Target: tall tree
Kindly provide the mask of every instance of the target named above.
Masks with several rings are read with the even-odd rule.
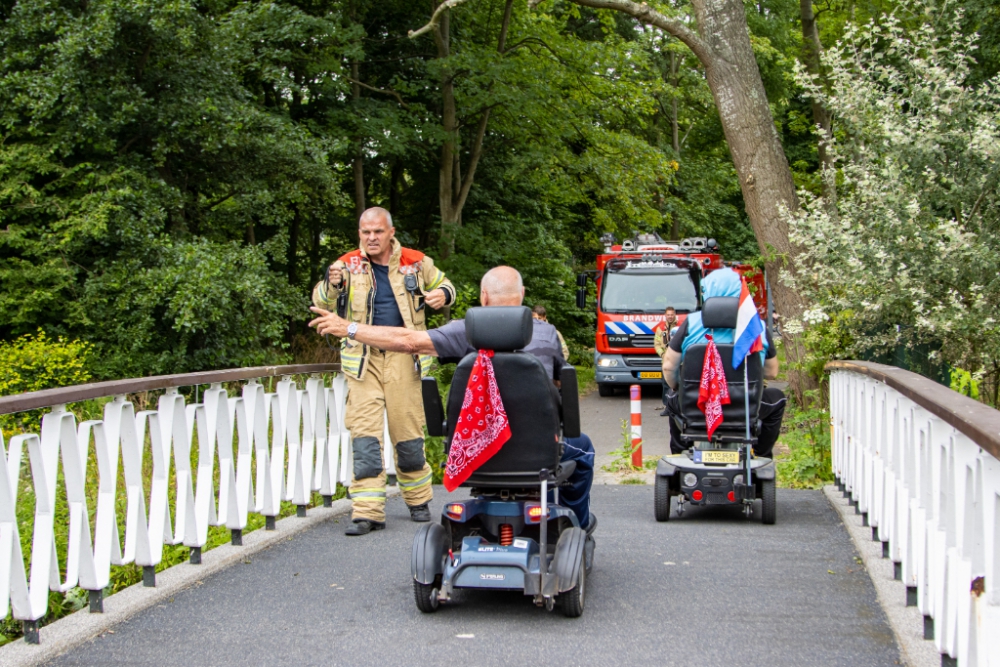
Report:
[[[462,225],[462,214],[475,178],[476,171],[482,155],[483,143],[492,110],[490,103],[470,116],[478,117],[468,150],[468,161],[463,175],[462,169],[461,132],[463,123],[459,114],[455,93],[455,78],[461,74],[452,66],[446,63],[441,69],[439,82],[441,94],[443,140],[441,147],[439,174],[439,192],[441,223],[441,255],[444,260],[454,251],[456,229]],[[452,54],[451,43],[451,24],[448,3],[442,3],[435,8],[434,18],[431,29],[437,50],[438,59],[447,62]],[[510,25],[514,0],[506,0],[499,30],[496,51],[499,56],[503,57]],[[423,32],[409,34],[414,38]]]
[[[779,277],[786,263],[793,260],[798,250],[790,241],[785,212],[798,209],[798,201],[792,176],[774,121],[752,47],[743,4],[740,0],[692,0],[698,28],[694,30],[682,21],[655,10],[650,5],[629,0],[571,0],[577,5],[619,11],[667,32],[689,47],[705,68],[707,80],[719,113],[744,197],[746,211],[765,259],[777,308],[786,317],[798,317],[804,306],[797,292]],[[540,0],[528,0],[533,5],[540,4]]]

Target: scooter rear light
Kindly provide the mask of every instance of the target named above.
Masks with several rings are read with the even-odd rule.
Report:
[[[736,499],[734,491],[729,491],[727,495],[727,499],[731,502],[735,502]]]
[[[542,509],[540,505],[529,505],[526,509],[526,513],[527,521],[531,523],[539,523],[541,519],[542,515]]]
[[[464,515],[464,505],[455,503],[457,504],[449,504],[446,508],[446,515],[450,518],[454,520],[461,520]]]
[[[698,490],[694,490],[691,495],[692,499],[695,501],[701,501],[703,497],[703,495],[702,491]]]

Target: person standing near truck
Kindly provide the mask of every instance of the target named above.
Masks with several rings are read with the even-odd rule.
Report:
[[[387,415],[389,436],[394,444],[397,480],[413,521],[424,522],[431,520],[428,504],[432,498],[432,472],[425,459],[423,432],[424,421],[420,380],[433,360],[429,357],[382,350],[353,340],[359,324],[426,330],[426,308],[438,309],[455,302],[455,288],[427,255],[401,246],[395,238],[391,214],[380,206],[367,209],[359,220],[360,248],[342,256],[329,267],[326,277],[313,288],[314,306],[340,313],[350,323],[342,340],[341,367],[349,383],[344,425],[351,431],[354,463],[350,494],[352,501],[352,523],[344,533],[360,536],[385,527],[386,477],[382,452]]]
[[[669,344],[671,333],[677,325],[677,317],[675,308],[672,306],[667,306],[664,313],[665,319],[663,329],[657,329],[654,335],[654,348],[657,354],[661,359],[661,363]],[[662,411],[660,416],[667,416],[668,414],[666,407],[669,388],[665,378],[661,379],[662,389]]]
[[[532,307],[532,314],[533,318],[547,323],[547,311],[544,305],[539,304]],[[556,334],[558,338],[563,356],[564,360],[569,360],[569,349],[561,333],[556,328]]]

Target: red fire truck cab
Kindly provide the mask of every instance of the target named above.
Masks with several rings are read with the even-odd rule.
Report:
[[[707,274],[726,265],[714,239],[691,238],[680,241],[665,241],[656,234],[639,234],[617,245],[609,235],[604,236],[605,252],[597,256],[596,270],[578,275],[577,306],[586,307],[586,281],[589,273],[595,280],[597,288],[597,316],[594,360],[596,379],[600,396],[611,396],[616,388],[636,384],[661,385],[661,360],[654,350],[654,334],[665,327],[664,311],[670,305],[676,310],[679,326],[690,313],[701,309],[701,280]],[[747,265],[728,264],[746,276],[758,304],[766,304],[766,284],[763,274]],[[766,320],[767,309],[758,307]]]

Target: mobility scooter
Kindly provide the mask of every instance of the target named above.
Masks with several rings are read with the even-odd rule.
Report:
[[[732,368],[733,344],[717,344],[728,386],[730,403],[723,406],[723,421],[709,438],[704,414],[697,405],[707,343],[690,345],[681,362],[678,396],[681,412],[679,423],[682,443],[688,448],[681,453],[662,457],[657,464],[654,492],[654,513],[657,521],[669,521],[672,496],[678,496],[677,515],[682,516],[685,504],[741,507],[748,518],[752,515],[755,499],[760,498],[762,524],[775,524],[776,517],[775,467],[772,459],[753,456],[752,451],[760,432],[760,424],[757,418],[763,390],[763,365],[759,354],[750,354],[739,368]],[[705,300],[702,311],[703,325],[709,329],[720,328],[735,329],[739,304],[738,297],[714,297]]]
[[[559,503],[559,488],[575,470],[575,461],[560,462],[564,438],[581,434],[576,369],[563,366],[558,390],[539,360],[530,354],[518,352],[530,343],[533,327],[529,308],[496,306],[469,309],[465,319],[469,343],[478,350],[494,350],[493,365],[497,386],[512,430],[510,439],[461,485],[470,488],[470,497],[446,502],[440,523],[423,525],[414,536],[411,565],[416,606],[424,613],[436,611],[441,603],[450,601],[456,589],[518,590],[533,597],[535,603],[551,611],[558,599],[566,616],[579,617],[584,611],[586,578],[593,562],[594,540],[580,525],[575,513]],[[435,378],[424,378],[422,390],[429,435],[444,435],[446,453],[451,444],[476,354],[469,354],[458,363],[447,399],[447,421]]]

